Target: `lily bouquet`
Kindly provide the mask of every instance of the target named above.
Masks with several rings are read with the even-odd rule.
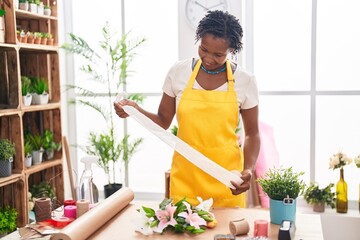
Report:
[[[336,153],[338,154],[333,154],[332,158],[331,156],[330,159],[329,164],[329,168],[334,170],[338,168],[342,168],[342,167],[351,163],[352,161],[352,159],[345,154],[341,152]]]
[[[198,206],[194,207],[188,202],[187,202],[185,198],[174,204],[173,203],[172,199],[164,199],[159,205],[159,209],[155,211],[154,209],[143,206],[137,211],[142,215],[142,219],[140,220],[136,230],[137,231],[145,235],[149,235],[153,233],[162,233],[165,231],[173,231],[177,233],[182,233],[186,232],[196,234],[204,232],[206,228],[214,228],[217,223],[214,214],[210,212],[211,207],[213,203],[213,198],[204,201],[199,197],[197,197],[200,203]]]

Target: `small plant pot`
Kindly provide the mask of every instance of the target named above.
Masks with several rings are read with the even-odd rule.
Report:
[[[45,37],[41,38],[41,44],[43,45],[47,45],[47,38],[43,38]]]
[[[31,167],[32,165],[32,156],[31,155],[27,157],[25,157],[25,166],[27,167]]]
[[[313,205],[313,211],[316,212],[324,212],[325,210],[325,204],[323,203],[317,203]]]
[[[38,165],[42,163],[43,153],[43,151],[41,150],[39,151],[33,151],[32,155],[33,165]]]
[[[12,164],[13,158],[9,159],[11,160],[0,160],[0,177],[7,177],[11,175],[12,173]]]
[[[14,0],[14,5],[15,9],[19,9],[19,0]]]
[[[38,5],[37,8],[37,13],[41,15],[44,15],[44,5]]]
[[[35,39],[33,38],[35,37],[28,37],[27,39],[27,43],[32,44],[33,44]]]
[[[51,9],[47,8],[45,9],[44,10],[44,15],[49,16],[51,16]]]
[[[41,38],[35,38],[34,40],[34,44],[41,44]]]
[[[53,45],[54,41],[54,39],[52,38],[48,38],[47,41],[47,45]]]
[[[34,3],[30,3],[29,6],[29,12],[34,13],[36,14],[38,10],[37,7],[38,6]]]
[[[50,160],[54,158],[54,150],[46,150],[45,153],[45,158],[46,160]]]
[[[296,218],[296,199],[293,199],[293,201],[291,204],[287,203],[282,202],[284,201],[270,199],[270,215],[271,223],[279,225],[281,224],[283,220],[287,220],[295,222]]]
[[[46,93],[39,95],[35,93],[34,95],[33,93],[33,98],[35,106],[36,105],[43,105],[48,103],[49,99],[49,94]]]
[[[104,192],[105,198],[109,197],[110,196],[120,189],[122,188],[122,184],[118,183],[120,184],[115,183],[114,184],[110,184],[104,185]]]
[[[20,2],[19,5],[20,10],[28,11],[29,9],[29,3],[28,2],[22,3],[24,2]]]
[[[31,105],[32,99],[32,95],[30,94],[25,95],[27,96],[22,96],[24,106],[26,106],[26,107]]]

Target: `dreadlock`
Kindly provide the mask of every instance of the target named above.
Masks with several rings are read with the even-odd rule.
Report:
[[[203,37],[207,33],[214,35],[216,37],[222,38],[228,40],[230,46],[233,50],[233,54],[241,51],[243,43],[241,42],[243,35],[243,31],[238,19],[234,16],[226,12],[216,10],[214,11],[208,11],[204,18],[200,21],[198,26],[196,32],[195,38],[196,42]]]

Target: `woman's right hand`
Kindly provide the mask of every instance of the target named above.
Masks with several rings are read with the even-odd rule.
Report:
[[[114,102],[114,108],[117,115],[121,118],[125,118],[129,116],[125,111],[124,112],[123,106],[128,105],[128,106],[132,106],[137,109],[138,109],[138,106],[136,102],[126,99],[122,99],[122,100]]]

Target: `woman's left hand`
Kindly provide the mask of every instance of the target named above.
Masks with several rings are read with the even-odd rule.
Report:
[[[238,182],[232,181],[231,180],[231,184],[236,188],[234,189],[229,189],[231,190],[233,195],[238,195],[244,192],[245,192],[250,189],[250,181],[252,176],[252,172],[248,169],[246,169],[242,171],[241,174],[237,171],[232,171],[236,174],[240,176],[243,181],[243,183],[239,184]]]

